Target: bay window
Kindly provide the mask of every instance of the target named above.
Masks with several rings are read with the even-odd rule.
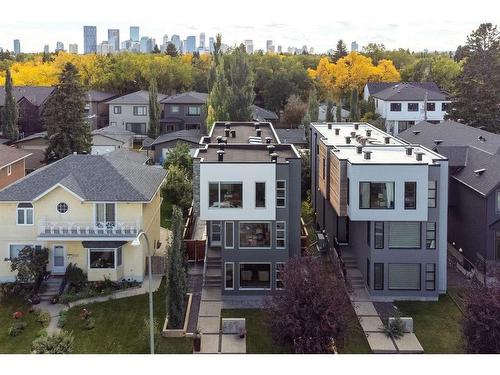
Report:
[[[271,224],[268,222],[239,222],[239,248],[270,248],[271,244]]]
[[[239,271],[240,279],[240,289],[271,289],[271,264],[267,263],[240,263],[239,265],[240,273]]]
[[[209,183],[209,207],[214,208],[242,208],[242,183],[224,183]]]
[[[359,205],[360,209],[394,209],[394,182],[360,182],[359,189]]]

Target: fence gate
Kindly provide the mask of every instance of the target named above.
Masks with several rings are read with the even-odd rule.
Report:
[[[155,275],[165,275],[166,271],[166,257],[162,256],[152,256],[151,258],[152,270],[152,274]],[[148,261],[146,258],[146,274],[148,274]]]

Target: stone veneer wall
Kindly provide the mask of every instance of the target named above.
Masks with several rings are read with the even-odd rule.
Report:
[[[197,218],[200,214],[200,159],[193,159],[193,206],[194,214]]]

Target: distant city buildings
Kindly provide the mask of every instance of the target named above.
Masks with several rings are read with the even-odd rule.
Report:
[[[139,26],[131,26],[130,29],[130,41],[135,42],[139,42],[140,38],[140,31]]]
[[[18,39],[14,39],[14,43],[13,41],[14,47],[14,52],[16,55],[21,53],[21,51],[20,40]]]
[[[351,51],[358,52],[359,48],[358,43],[355,41],[354,40],[351,44]]]
[[[188,36],[186,39],[186,41],[185,52],[190,53],[191,53],[195,52],[196,48],[196,37],[194,36]]]
[[[274,53],[274,48],[273,41],[271,40],[267,40],[266,43],[266,52],[269,53]]]
[[[120,33],[119,29],[108,29],[108,44],[111,50],[112,50],[111,53],[120,51]]]
[[[248,54],[252,54],[254,51],[254,49],[253,40],[245,40],[245,43],[244,41],[246,51]]]
[[[50,51],[49,46],[47,43],[45,46],[44,44],[44,48],[43,50],[45,54],[48,54]]]
[[[84,35],[84,54],[95,53],[97,52],[97,27],[95,26],[85,26],[83,27]]]
[[[175,47],[179,54],[180,53],[182,52],[182,42],[179,35],[175,34],[171,36],[171,42]]]
[[[78,44],[74,43],[70,44],[69,43],[68,49],[69,53],[74,54],[78,54]]]
[[[209,40],[209,52],[212,53],[214,52],[214,47],[215,41],[214,37],[210,37]]]
[[[142,36],[140,40],[140,52],[145,53],[151,53],[153,50],[155,43],[154,39],[146,36]]]
[[[64,43],[60,41],[57,41],[56,43],[56,47],[55,52],[64,51]]]

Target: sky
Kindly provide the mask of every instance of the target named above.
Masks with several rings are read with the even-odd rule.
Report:
[[[344,39],[349,49],[352,41],[357,41],[360,47],[370,42],[383,43],[388,48],[408,48],[414,51],[430,50],[449,51],[464,43],[467,35],[481,23],[488,22],[500,25],[500,1],[476,0],[463,7],[458,1],[442,0],[420,0],[413,2],[402,0],[363,0],[347,1],[323,0],[303,1],[287,0],[283,1],[269,0],[186,0],[182,1],[168,0],[84,0],[23,0],[21,4],[11,1],[2,3],[1,12],[10,16],[3,17],[0,26],[0,47],[13,50],[13,39],[20,39],[22,52],[42,51],[46,43],[53,51],[57,41],[62,41],[67,49],[69,43],[78,43],[80,53],[83,49],[83,25],[97,25],[98,43],[107,39],[107,28],[120,28],[120,41],[129,40],[129,26],[140,26],[140,35],[154,37],[159,45],[164,35],[179,34],[183,40],[188,35],[199,35],[201,31],[206,33],[206,40],[217,33],[222,33],[223,42],[229,45],[239,44],[246,39],[253,39],[255,49],[264,49],[266,39],[272,39],[274,45],[282,45],[285,52],[288,46],[301,47],[305,45],[315,48],[315,52],[322,52],[335,47],[337,39]]]

